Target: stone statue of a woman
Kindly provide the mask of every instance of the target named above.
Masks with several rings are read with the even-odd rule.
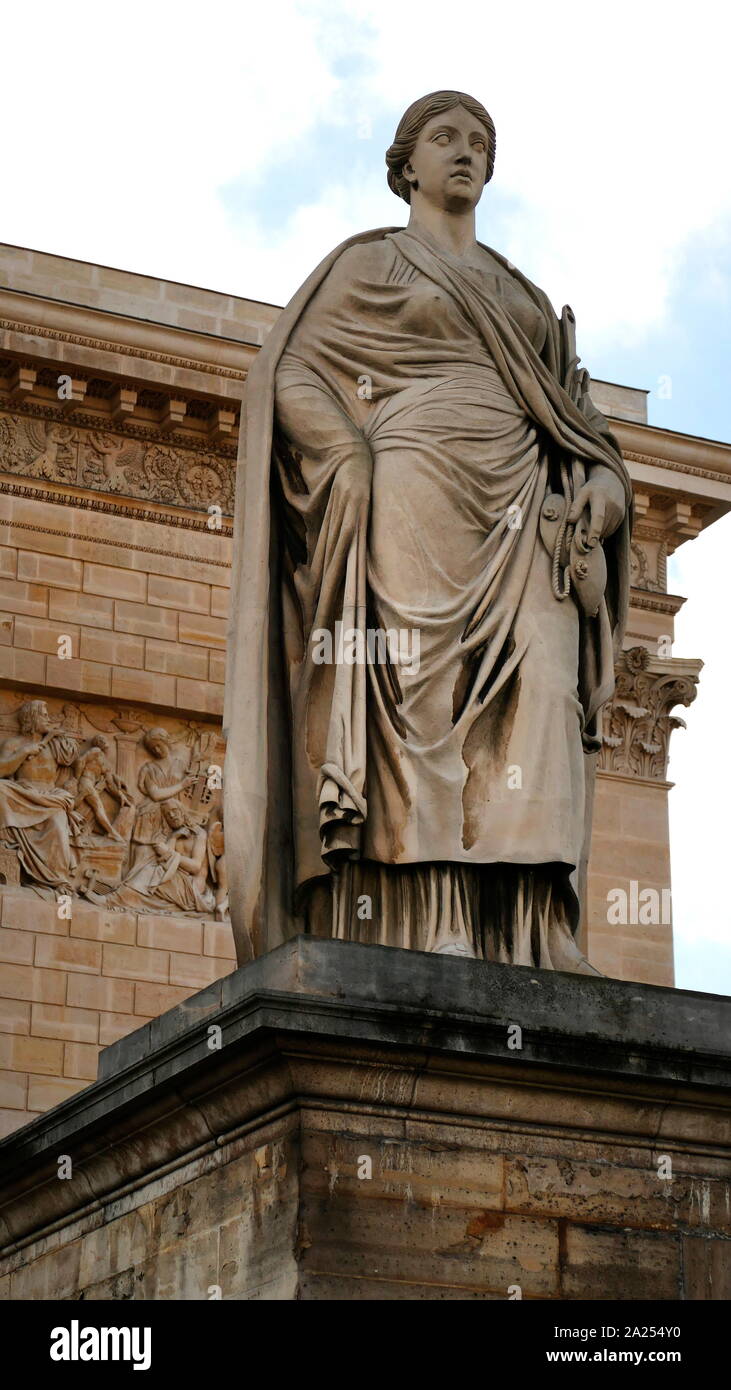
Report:
[[[387,156],[389,186],[411,206],[408,227],[368,231],[336,247],[301,287],[271,332],[247,380],[238,480],[234,586],[227,680],[226,826],[231,913],[241,963],[298,932],[552,968],[592,971],[574,942],[580,914],[579,879],[588,844],[598,717],[613,688],[613,655],[626,613],[631,486],[618,446],[588,395],[588,375],[577,367],[570,309],[558,320],[546,296],[502,257],[475,239],[475,209],[495,164],[495,128],[483,105],[463,93],[442,90],[417,101],[406,111]]]

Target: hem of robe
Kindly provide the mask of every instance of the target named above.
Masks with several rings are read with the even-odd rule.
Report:
[[[547,863],[533,867],[519,864],[465,865],[448,862],[412,866],[412,870],[365,860],[345,864],[340,872],[302,886],[301,907],[307,933],[326,939],[333,938],[474,959],[598,975],[575,944],[579,905],[564,865]]]

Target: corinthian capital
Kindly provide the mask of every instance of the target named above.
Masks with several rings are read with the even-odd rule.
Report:
[[[688,706],[695,700],[702,661],[690,659],[654,656],[646,647],[637,646],[622,652],[617,662],[615,694],[604,710],[602,743],[598,766],[603,770],[626,775],[662,781],[666,778],[670,736],[674,729],[685,726],[686,721],[670,712],[677,705]]]

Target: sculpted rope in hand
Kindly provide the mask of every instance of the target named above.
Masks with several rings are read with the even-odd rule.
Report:
[[[494,164],[495,133],[486,109],[465,94],[438,91],[408,108],[387,157],[389,185],[411,205],[410,224],[353,237],[329,255],[300,289],[269,335],[247,382],[238,485],[234,591],[227,680],[226,852],[232,918],[241,962],[272,947],[296,931],[564,969],[591,971],[576,945],[580,875],[588,844],[598,715],[613,689],[613,646],[619,642],[627,603],[630,484],[617,444],[588,394],[588,375],[578,369],[570,309],[558,320],[547,297],[498,254],[475,240],[474,211]],[[315,661],[315,634],[336,631],[418,633],[419,661],[403,661],[394,642],[385,661]]]

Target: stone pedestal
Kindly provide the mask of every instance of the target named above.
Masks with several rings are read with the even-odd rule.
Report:
[[[93,1299],[373,1300],[426,1299],[718,1299],[731,1297],[729,1001],[709,995],[301,937],[212,985],[102,1052],[98,1081],[0,1144],[0,1293],[12,1299],[59,1297]]]

